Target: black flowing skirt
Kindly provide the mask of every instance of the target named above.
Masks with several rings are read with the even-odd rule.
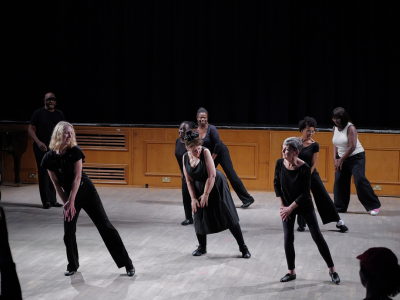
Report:
[[[208,205],[203,208],[198,207],[197,211],[194,215],[194,222],[195,232],[198,234],[209,234],[221,232],[238,223],[239,219],[231,194],[227,180],[221,171],[216,170],[216,176],[214,185],[209,195]],[[198,198],[204,193],[205,182],[195,181],[194,182],[196,197]]]

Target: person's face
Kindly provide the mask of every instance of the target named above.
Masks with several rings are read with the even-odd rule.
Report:
[[[315,128],[313,127],[305,126],[307,127],[302,130],[302,136],[303,140],[307,140],[311,139],[315,132]]]
[[[189,125],[185,123],[182,123],[179,128],[179,136],[182,140],[184,138],[185,134],[189,129]]]
[[[208,121],[208,117],[207,113],[203,112],[201,113],[199,113],[198,116],[197,120],[199,125],[206,125]]]
[[[69,126],[68,126],[64,129],[63,136],[63,144],[65,145],[69,145],[71,143],[73,134],[73,129]]]
[[[53,111],[55,109],[56,103],[56,98],[54,94],[50,93],[49,93],[45,95],[44,102],[45,106],[48,110]]]
[[[298,155],[299,151],[297,149],[296,151],[292,149],[289,145],[283,145],[282,150],[282,154],[284,159],[288,160],[292,160],[294,157]]]
[[[334,121],[335,126],[339,127],[340,129],[341,125],[341,119],[339,118],[334,118],[336,117],[332,118],[333,123]]]
[[[187,148],[187,149],[189,153],[193,156],[198,158],[200,157],[201,149],[203,147],[199,146],[193,146],[189,148]]]

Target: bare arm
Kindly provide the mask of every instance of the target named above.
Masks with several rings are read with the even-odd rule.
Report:
[[[207,171],[208,173],[208,178],[205,184],[205,186],[203,194],[199,199],[201,200],[200,205],[201,207],[208,206],[208,200],[209,194],[211,191],[213,187],[215,182],[216,172],[215,166],[210,152],[208,149],[205,149],[203,153],[204,153]]]
[[[47,151],[47,148],[45,144],[38,139],[35,132],[36,132],[36,127],[30,124],[29,123],[28,132],[29,134],[38,146],[41,151]]]
[[[199,207],[199,202],[196,197],[194,187],[194,182],[192,178],[188,175],[185,166],[185,160],[184,162],[185,156],[183,156],[183,169],[184,175],[186,179],[186,183],[191,197],[192,212],[195,213],[197,212],[197,207]]]
[[[57,192],[64,204],[68,201],[67,197],[62,189],[56,176],[54,172],[49,170],[48,169],[48,173],[52,181],[54,186],[55,186]]]
[[[311,162],[311,175],[315,169],[318,159],[319,155],[319,152],[315,152],[313,155]]]
[[[357,133],[356,129],[354,125],[352,125],[348,127],[348,137],[349,147],[340,159],[336,160],[335,163],[335,170],[340,170],[342,169],[342,165],[345,159],[349,157],[354,151],[356,149],[357,141]]]
[[[71,191],[69,195],[68,199],[64,206],[64,218],[67,222],[72,220],[76,212],[75,205],[75,198],[81,183],[82,167],[82,159],[79,159],[78,161],[74,163],[74,178],[71,185]]]

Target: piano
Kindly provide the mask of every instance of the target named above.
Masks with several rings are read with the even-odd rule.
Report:
[[[14,166],[15,178],[14,182],[20,187],[20,166],[22,154],[26,151],[27,147],[28,139],[28,131],[19,131],[15,130],[7,131],[0,128],[0,151],[5,151],[13,156],[14,162]]]

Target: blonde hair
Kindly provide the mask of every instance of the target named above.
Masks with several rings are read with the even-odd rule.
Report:
[[[64,121],[60,121],[55,127],[52,134],[50,143],[49,148],[56,151],[60,150],[60,148],[63,142],[63,137],[64,131],[68,126],[71,127],[72,131],[71,143],[68,146],[68,148],[71,148],[77,145],[76,139],[75,136],[75,132],[72,124],[69,123]]]

